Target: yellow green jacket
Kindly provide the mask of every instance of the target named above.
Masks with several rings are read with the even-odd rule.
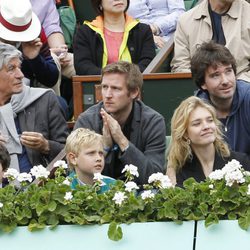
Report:
[[[81,25],[76,33],[74,44],[74,65],[76,70],[76,74],[81,75],[98,75],[101,73],[101,69],[107,65],[108,57],[107,49],[104,36],[104,24],[102,16],[97,16],[96,19],[90,22],[86,21]],[[131,17],[126,15],[125,27],[123,40],[119,50],[119,60],[129,61],[129,62],[137,63],[142,73],[155,55],[155,50],[152,32],[148,25],[140,23]]]

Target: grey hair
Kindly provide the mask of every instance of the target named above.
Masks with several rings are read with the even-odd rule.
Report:
[[[22,60],[22,53],[15,47],[11,45],[0,42],[0,70],[6,65],[10,62],[9,61],[15,58]]]

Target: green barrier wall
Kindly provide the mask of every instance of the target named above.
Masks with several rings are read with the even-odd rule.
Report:
[[[196,88],[194,83],[193,83],[191,78],[189,79],[170,79],[144,80],[143,93],[143,100],[145,104],[151,107],[157,111],[164,116],[166,124],[167,134],[170,134],[170,124],[172,116],[174,111],[181,101],[190,96],[193,95]]]
[[[184,99],[194,94],[196,87],[191,78],[191,74],[184,74],[150,74],[144,75],[144,81],[142,93],[142,99],[145,104],[151,107],[157,111],[164,116],[166,122],[167,134],[170,134],[170,124],[171,118],[175,109],[180,103]],[[74,107],[75,119],[77,119],[78,115],[84,110],[95,104],[95,90],[94,86],[100,82],[100,78],[96,76],[77,76],[73,77],[74,99]],[[80,107],[83,105],[83,108]],[[76,109],[78,109],[76,113]]]
[[[167,127],[167,134],[170,134],[170,123],[173,113],[175,109],[180,103],[184,99],[194,94],[196,87],[191,78],[191,74],[183,73],[179,73],[177,74],[147,74],[143,76],[144,83],[143,84],[142,95],[142,99],[145,104],[151,107],[157,111],[162,114],[165,119]],[[95,85],[100,84],[100,77],[96,76],[74,76],[73,79],[74,105],[74,116],[76,120],[80,113],[87,109],[91,106],[95,104]]]
[[[96,13],[95,13],[93,8],[91,4],[91,0],[73,0],[73,4],[74,3],[76,17],[78,22],[81,24],[86,20],[91,21],[96,18]]]

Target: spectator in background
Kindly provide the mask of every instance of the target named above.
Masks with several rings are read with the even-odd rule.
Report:
[[[32,10],[29,0],[1,0],[0,5],[0,41],[14,45],[22,51],[24,60],[22,62],[22,70],[26,78],[30,79],[30,86],[37,86],[38,83],[42,84],[47,87],[53,87],[56,83],[58,79],[59,73],[58,69],[53,59],[50,54],[49,48],[48,48],[46,35],[41,27],[40,21]]]
[[[0,143],[0,188],[4,187],[3,186],[3,176],[5,172],[6,172],[10,165],[10,157],[9,153],[4,145]]]
[[[42,0],[44,1],[36,0],[30,0],[32,7],[32,8],[34,12],[38,17],[45,32],[48,42],[50,48],[58,47],[65,44],[65,42],[62,31],[60,25],[60,19],[54,0]]]
[[[148,25],[140,23],[126,14],[130,1],[128,0],[115,1],[105,0],[92,0],[93,7],[99,16],[91,22],[85,21],[83,25],[80,26],[76,33],[73,49],[74,51],[74,65],[76,70],[76,74],[81,75],[101,75],[101,69],[108,64],[122,60],[135,63],[139,66],[141,72],[143,72],[155,55],[155,51],[153,37],[150,27]]]
[[[216,108],[217,117],[222,123],[227,142],[232,150],[245,153],[250,157],[250,84],[242,80],[236,80],[236,61],[228,49],[224,46],[211,41],[208,43],[204,43],[199,47],[197,49],[191,61],[191,69],[193,78],[198,88],[197,96],[210,102]]]
[[[21,172],[29,172],[33,166],[41,164],[45,166],[64,148],[64,144],[68,135],[67,126],[63,113],[59,105],[57,98],[52,90],[39,88],[31,88],[23,84],[23,74],[21,70],[21,52],[11,45],[0,42],[0,143],[6,146],[11,156],[11,167],[16,169]]]
[[[66,77],[71,79],[71,77],[75,75],[75,71],[73,63],[73,53],[68,53],[68,49],[64,38],[62,30],[60,26],[60,19],[58,11],[54,0],[30,0],[31,2],[33,11],[35,12],[39,19],[46,35],[48,42],[48,44],[51,49],[52,55],[62,75]],[[60,85],[61,77],[58,84]]]
[[[176,172],[176,181],[178,186],[183,186],[183,182],[192,176],[197,182],[204,181],[206,177],[208,177],[211,172],[217,169],[220,169],[232,159],[238,160],[246,170],[250,171],[250,161],[247,155],[230,151],[227,144],[223,139],[223,136],[219,121],[216,117],[216,111],[212,106],[193,96],[181,102],[175,111],[171,121],[171,142],[168,157],[167,173],[170,172],[170,176],[172,183],[175,183],[175,176],[172,174]]]
[[[58,80],[56,84],[53,88],[57,95],[61,95],[60,101],[65,110],[67,105],[62,97],[66,100],[69,105],[66,111],[68,120],[72,117],[73,110],[72,97],[72,85],[71,78],[75,75],[75,71],[73,61],[73,53],[68,52],[68,48],[65,42],[64,35],[60,26],[60,17],[54,0],[42,0],[44,1],[36,0],[30,0],[31,2],[33,11],[35,12],[39,19],[46,35],[51,54],[56,64],[59,71],[59,75]]]
[[[157,48],[161,48],[165,45],[163,44],[168,41],[171,34],[175,31],[176,27],[177,21],[179,17],[185,10],[185,8],[183,0],[134,0],[130,2],[130,5],[128,10],[128,14],[135,18],[140,20],[140,22],[150,25],[150,27],[154,36],[154,41]]]
[[[179,20],[175,34],[174,57],[171,63],[173,73],[174,72],[190,72],[191,65],[190,63],[198,45],[211,40],[226,46],[235,57],[237,64],[237,79],[241,79],[250,82],[250,24],[249,20],[250,6],[245,0],[232,0],[228,1],[222,0],[203,0],[202,2],[182,15]]]
[[[126,164],[132,164],[138,167],[139,177],[135,179],[138,185],[148,183],[148,177],[152,174],[158,172],[164,172],[164,156],[166,144],[165,141],[166,129],[164,120],[162,116],[154,110],[147,106],[137,98],[141,90],[143,82],[142,74],[140,72],[138,66],[124,61],[120,61],[107,65],[102,71],[102,77],[101,81],[103,101],[89,108],[78,117],[74,129],[81,127],[91,129],[100,134],[103,134],[104,140],[104,149],[106,153],[104,172],[102,173],[113,178],[125,180],[124,174],[122,170]]]

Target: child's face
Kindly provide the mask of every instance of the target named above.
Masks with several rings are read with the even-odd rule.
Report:
[[[80,177],[86,175],[89,177],[93,177],[94,172],[95,173],[101,173],[104,167],[104,157],[103,146],[100,142],[96,142],[89,146],[81,148],[81,149],[78,155],[75,159],[76,163],[75,171],[79,178]]]

